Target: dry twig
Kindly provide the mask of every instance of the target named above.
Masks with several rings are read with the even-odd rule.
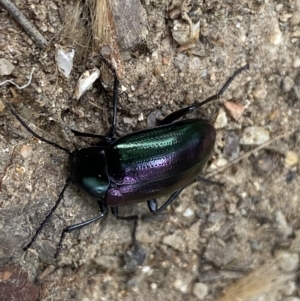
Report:
[[[45,48],[47,44],[47,40],[45,38],[37,29],[22,13],[10,0],[0,0],[0,4],[5,8],[7,9],[7,10],[15,20],[15,21],[19,23],[30,37],[32,37],[36,44],[42,48]]]
[[[238,158],[229,162],[229,163],[221,167],[206,174],[206,178],[210,178],[225,170],[231,166],[244,159],[248,157],[252,154],[259,150],[264,148],[273,142],[286,136],[288,136],[294,132],[295,131],[287,131],[289,132],[284,132],[278,135],[264,143],[260,145],[254,149],[247,152]]]

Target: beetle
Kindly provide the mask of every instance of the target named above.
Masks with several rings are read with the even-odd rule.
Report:
[[[59,255],[65,235],[70,232],[82,228],[103,218],[107,213],[110,206],[112,214],[118,219],[127,220],[137,220],[138,216],[119,216],[118,207],[146,201],[151,212],[158,213],[162,211],[176,199],[183,189],[191,183],[201,171],[208,160],[214,147],[216,136],[216,131],[212,123],[205,119],[193,119],[177,120],[201,106],[219,98],[238,74],[249,68],[248,64],[237,70],[226,82],[217,94],[211,96],[205,100],[178,110],[168,115],[155,127],[134,132],[119,138],[115,138],[119,82],[116,71],[112,64],[100,54],[99,57],[110,70],[114,78],[113,95],[113,116],[111,128],[106,136],[72,130],[75,136],[96,138],[101,141],[96,145],[72,151],[42,137],[29,128],[20,116],[11,107],[11,112],[24,127],[34,136],[42,141],[68,153],[70,160],[70,171],[63,188],[55,204],[39,227],[29,243],[22,249],[26,251],[34,242],[59,205],[66,189],[71,182],[78,186],[98,202],[100,212],[95,218],[65,227],[62,232],[56,251],[55,258]],[[158,207],[156,199],[166,195],[171,195],[162,206]]]

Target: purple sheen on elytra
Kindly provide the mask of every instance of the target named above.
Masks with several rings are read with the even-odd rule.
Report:
[[[189,184],[197,175],[202,169],[210,155],[214,145],[215,139],[215,130],[210,122],[203,120],[186,120],[176,123],[130,134],[117,140],[107,149],[106,153],[108,173],[110,178],[111,185],[106,195],[106,200],[108,205],[113,207],[118,206],[125,206],[129,204],[140,202],[169,194]]]

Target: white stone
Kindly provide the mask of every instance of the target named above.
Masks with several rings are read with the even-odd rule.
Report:
[[[67,79],[69,77],[73,66],[73,60],[75,53],[74,49],[66,49],[60,46],[56,49],[55,59],[59,70]]]
[[[262,144],[270,139],[270,135],[269,131],[262,127],[256,126],[250,126],[244,130],[242,137],[240,141],[240,144],[249,145],[258,145]]]
[[[207,284],[198,282],[199,283],[195,283],[193,289],[193,294],[200,300],[202,300],[207,296],[208,292],[208,288]]]
[[[82,95],[89,89],[91,88],[93,83],[99,78],[100,74],[100,70],[97,68],[93,68],[92,70],[88,70],[83,73],[80,77],[77,83],[74,94],[74,98],[78,100],[79,100]]]
[[[15,67],[14,65],[10,63],[11,62],[5,59],[6,58],[1,58],[0,61],[0,75],[10,75],[14,69]]]

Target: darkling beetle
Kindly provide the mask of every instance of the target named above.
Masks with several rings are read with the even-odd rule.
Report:
[[[209,158],[214,147],[216,132],[214,127],[210,121],[203,119],[189,119],[177,121],[181,117],[210,102],[219,98],[237,75],[248,68],[248,64],[237,70],[226,82],[219,92],[203,101],[173,112],[164,118],[157,127],[134,132],[117,139],[115,139],[119,81],[115,69],[102,55],[98,55],[112,72],[114,78],[113,97],[113,122],[107,136],[80,132],[72,130],[75,136],[98,138],[102,142],[94,146],[76,149],[72,152],[65,148],[36,134],[28,126],[12,108],[12,113],[27,130],[38,139],[66,152],[70,158],[70,172],[63,188],[54,206],[43,221],[30,242],[23,250],[29,249],[60,203],[68,185],[72,182],[81,188],[96,200],[100,209],[100,214],[89,220],[80,223],[65,227],[62,232],[55,256],[55,258],[59,255],[64,237],[68,233],[86,226],[103,218],[108,213],[108,207],[111,207],[111,212],[117,219],[128,220],[137,220],[138,216],[118,216],[118,207],[146,201],[151,212],[156,213],[160,212],[173,202],[185,187],[191,183],[200,172]],[[171,195],[163,205],[158,208],[156,199],[166,195]]]

